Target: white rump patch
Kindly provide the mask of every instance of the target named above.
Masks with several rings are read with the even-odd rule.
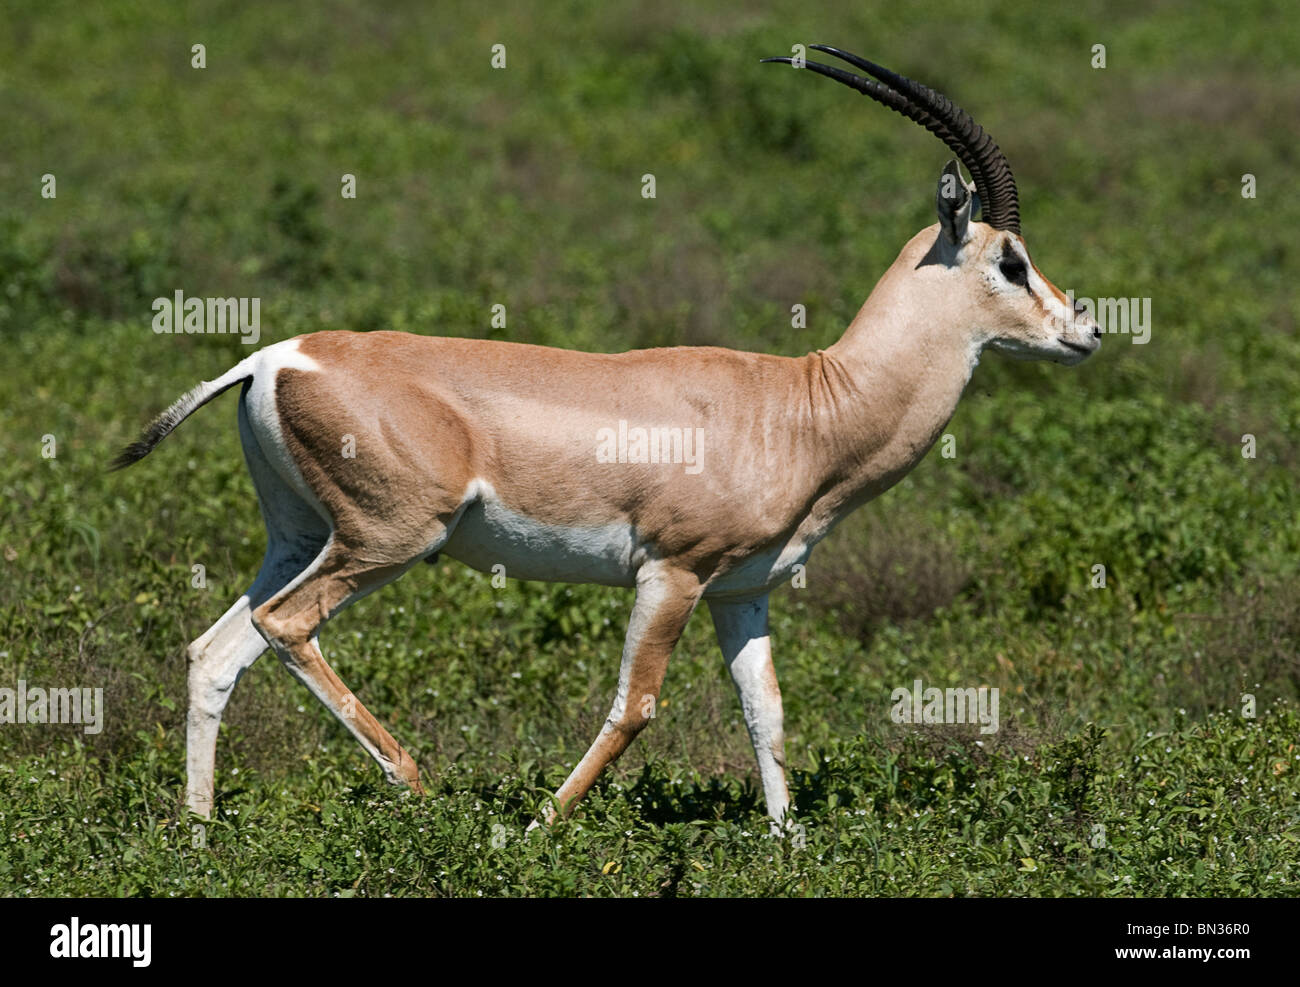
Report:
[[[304,480],[296,463],[285,445],[275,395],[276,378],[281,369],[293,369],[312,372],[321,371],[320,364],[298,350],[300,338],[294,338],[265,347],[249,359],[255,361],[253,380],[244,397],[245,407],[250,428],[260,451],[282,481],[316,510],[332,529],[333,522],[325,508]]]
[[[315,360],[300,351],[301,337],[295,337],[264,348],[257,353],[258,370],[273,375],[282,369],[294,369],[306,371],[318,371],[322,368]]]

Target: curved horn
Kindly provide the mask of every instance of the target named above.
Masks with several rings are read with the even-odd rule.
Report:
[[[923,126],[942,140],[960,159],[972,176],[983,207],[984,221],[996,229],[1020,233],[1018,194],[1009,164],[995,142],[971,116],[940,93],[860,57],[829,46],[814,44],[809,47],[841,59],[875,77],[870,80],[837,68],[806,60],[805,67],[859,91]],[[761,59],[765,62],[794,63],[790,57]]]

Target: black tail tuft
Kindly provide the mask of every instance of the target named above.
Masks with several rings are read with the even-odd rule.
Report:
[[[109,472],[116,471],[132,464],[145,457],[179,423],[179,419],[172,422],[170,413],[165,413],[153,421],[140,437],[122,450],[111,462],[108,467]]]
[[[108,466],[108,471],[116,471],[132,464],[143,458],[186,418],[196,410],[233,385],[252,376],[251,372],[240,370],[248,365],[246,361],[218,380],[201,384],[185,394],[157,417],[146,429],[139,438],[124,449]]]

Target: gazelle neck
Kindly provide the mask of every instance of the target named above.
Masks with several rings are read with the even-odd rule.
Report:
[[[972,318],[955,299],[943,265],[917,268],[935,234],[925,230],[906,247],[869,296],[838,342],[823,352],[823,359],[836,369],[834,378],[844,383],[832,404],[837,448],[844,458],[850,508],[890,487],[924,456],[951,418],[978,360],[981,340],[966,325]]]

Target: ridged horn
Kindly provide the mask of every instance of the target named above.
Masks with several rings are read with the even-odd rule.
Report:
[[[811,61],[804,61],[804,67],[850,87],[921,125],[938,137],[953,151],[971,174],[983,209],[983,221],[996,229],[1020,233],[1018,195],[1013,174],[1004,154],[986,131],[966,112],[940,93],[854,54],[829,46],[814,44],[811,48],[834,56],[873,76],[868,79],[838,68]],[[765,62],[795,63],[791,57],[763,58]]]

